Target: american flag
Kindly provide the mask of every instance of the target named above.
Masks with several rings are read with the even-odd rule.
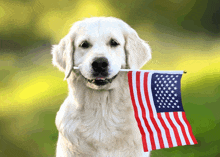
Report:
[[[147,152],[152,150],[165,148],[169,148],[177,146],[189,145],[198,144],[192,132],[192,129],[187,119],[182,105],[181,96],[181,79],[183,72],[181,71],[152,71],[148,72],[144,71],[128,71],[128,79],[130,91],[131,98],[134,110],[134,114],[142,137],[144,152]]]

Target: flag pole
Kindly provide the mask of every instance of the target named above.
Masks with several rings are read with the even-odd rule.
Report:
[[[131,71],[139,71],[141,70],[133,69],[120,69],[120,71],[128,72]],[[156,70],[142,70],[148,72],[152,72]],[[188,71],[183,70],[185,71],[182,70],[185,75],[187,72]],[[79,67],[73,67],[73,69],[79,69]],[[178,70],[177,72],[179,72]],[[165,72],[166,72],[166,71],[165,70]]]

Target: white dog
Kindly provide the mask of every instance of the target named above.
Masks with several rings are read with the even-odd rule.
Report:
[[[60,41],[59,45],[54,45],[52,50],[53,60],[53,64],[61,70],[65,72],[65,78],[68,82],[69,94],[56,116],[56,125],[59,132],[56,154],[57,157],[139,157],[144,156],[141,135],[136,122],[130,96],[127,76],[127,72],[118,72],[122,68],[138,69],[151,59],[151,51],[149,45],[139,38],[135,30],[131,28],[128,24],[119,19],[111,17],[93,17],[75,23],[68,34]],[[79,66],[79,70],[73,70],[73,66]],[[145,153],[146,157],[150,153]]]

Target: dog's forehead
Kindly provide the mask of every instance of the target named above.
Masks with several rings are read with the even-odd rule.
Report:
[[[77,32],[78,36],[84,37],[82,36],[89,38],[89,37],[93,38],[112,38],[110,37],[116,38],[123,41],[124,39],[122,31],[122,27],[120,26],[118,21],[114,20],[109,20],[103,19],[105,20],[89,20],[81,21],[81,22],[77,27]]]

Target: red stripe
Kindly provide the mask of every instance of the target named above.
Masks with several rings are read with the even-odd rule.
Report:
[[[180,146],[182,145],[178,132],[178,131],[176,127],[172,121],[169,115],[169,112],[165,112],[165,115],[168,121],[172,128],[173,128],[175,137],[177,142],[177,145]]]
[[[198,143],[195,138],[193,134],[192,129],[190,124],[186,118],[185,112],[182,112],[182,115],[183,119],[187,125],[188,127],[189,133],[192,139],[194,144],[198,144]]]
[[[143,128],[141,124],[141,122],[138,116],[138,112],[137,107],[135,101],[133,90],[132,79],[132,71],[129,71],[127,75],[128,75],[128,80],[130,89],[130,93],[132,102],[133,105],[135,118],[138,124],[138,126],[142,136],[142,140],[144,151],[145,152],[149,151],[148,150],[146,140],[146,136]]]
[[[182,123],[179,118],[178,113],[179,112],[174,112],[174,117],[176,121],[179,125],[181,128],[181,130],[182,132],[187,145],[190,145],[190,143],[186,133],[184,125]]]
[[[165,148],[163,139],[161,131],[159,128],[154,116],[153,111],[151,106],[149,97],[148,88],[151,89],[151,87],[148,87],[148,77],[149,73],[147,72],[145,73],[144,74],[144,90],[145,96],[147,103],[148,108],[149,110],[150,118],[157,132],[159,142],[160,146],[160,149]],[[153,144],[152,146],[152,150],[153,150],[157,148],[156,147],[154,144],[154,149],[153,148]]]
[[[173,147],[172,139],[171,138],[171,134],[169,129],[166,125],[161,115],[161,113],[157,113],[158,117],[158,118],[160,121],[163,127],[164,128],[168,143],[169,147]]]
[[[152,129],[151,128],[149,125],[149,124],[146,118],[146,111],[144,107],[141,95],[140,84],[140,72],[137,72],[136,75],[136,80],[137,94],[139,103],[141,108],[143,120],[144,120],[145,126],[146,126],[150,136],[150,138],[152,149],[155,148],[156,150],[155,143],[155,142]]]

